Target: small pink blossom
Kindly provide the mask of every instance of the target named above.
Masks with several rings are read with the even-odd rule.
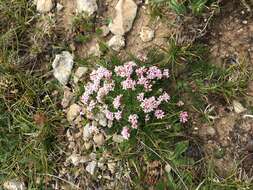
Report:
[[[122,88],[125,90],[130,89],[135,90],[135,88],[136,82],[130,78],[127,78],[126,80],[122,82]]]
[[[144,112],[147,113],[154,111],[154,109],[156,109],[160,104],[160,103],[158,100],[157,102],[154,96],[153,96],[149,98],[146,98],[142,101],[141,106],[142,107]]]
[[[86,94],[90,95],[97,91],[99,87],[99,83],[93,83],[89,82],[86,86],[85,91]]]
[[[131,114],[128,119],[128,120],[131,124],[131,127],[135,129],[139,128],[138,127],[138,115],[136,114]]]
[[[180,115],[180,122],[182,123],[186,123],[188,120],[189,115],[188,114],[185,110],[184,112],[181,112]]]
[[[99,89],[97,93],[97,101],[101,103],[102,103],[102,99],[111,91],[114,90],[114,83],[107,83],[109,84],[104,84],[104,86]]]
[[[131,61],[126,63],[122,66],[116,66],[114,70],[116,74],[117,75],[121,77],[125,77],[129,78],[133,72],[133,67],[136,66],[136,63],[135,63]]]
[[[104,110],[106,111],[104,112],[106,117],[108,120],[113,121],[114,119],[113,113],[108,110]]]
[[[121,99],[123,95],[118,95],[115,99],[114,97],[113,104],[114,108],[117,109],[121,106]]]
[[[151,67],[150,67],[147,73],[147,78],[149,79],[153,79],[158,78],[156,79],[161,79],[163,75],[162,76],[162,72],[157,66],[153,66]]]
[[[137,100],[141,102],[143,101],[144,97],[144,93],[139,93],[137,96]]]
[[[136,73],[139,78],[143,77],[147,70],[147,68],[143,67],[141,67],[135,70]]]
[[[89,126],[89,131],[92,133],[98,133],[99,131],[99,130],[96,126],[92,125]]]
[[[165,115],[164,116],[164,111],[160,110],[156,110],[155,113],[155,117],[158,119],[162,119]]]
[[[146,54],[144,53],[138,53],[137,56],[137,58],[144,62],[145,60],[146,62],[148,58]]]
[[[88,105],[89,98],[90,98],[89,94],[87,94],[86,92],[82,95],[81,100],[85,105]]]
[[[129,139],[130,135],[130,129],[127,127],[123,127],[123,128],[121,132],[121,136],[122,135],[124,139]]]
[[[119,112],[115,112],[114,115],[115,118],[118,122],[122,117],[122,111],[117,111]]]
[[[87,108],[87,110],[91,112],[95,107],[97,103],[98,102],[96,102],[93,100],[91,100]]]
[[[168,102],[170,99],[170,97],[165,91],[161,96],[160,95],[158,99],[161,103],[163,101]]]
[[[90,75],[90,76],[91,81],[95,82],[94,81],[98,82],[99,81],[103,78],[110,79],[112,75],[112,73],[107,69],[103,67],[99,67],[97,70],[93,70],[91,74]]]
[[[163,75],[165,78],[169,78],[170,74],[169,76],[169,69],[164,69],[163,71]]]

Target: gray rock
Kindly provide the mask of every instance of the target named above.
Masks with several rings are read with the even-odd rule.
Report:
[[[105,142],[105,138],[103,134],[101,133],[97,134],[95,134],[93,138],[93,140],[97,146],[102,146]]]
[[[233,100],[233,107],[235,112],[237,113],[241,113],[245,111],[246,111],[246,107],[245,109],[239,101]]]
[[[142,27],[140,34],[140,38],[141,38],[143,42],[147,42],[151,41],[154,37],[154,30],[153,30],[148,27]]]
[[[73,121],[76,117],[80,115],[81,106],[80,108],[80,106],[76,104],[72,104],[69,109],[67,113],[67,119],[69,122],[73,122]]]
[[[112,22],[112,23],[109,24],[109,28],[112,33],[116,35],[123,35],[131,29],[135,18],[137,13],[137,7],[136,3],[132,0],[119,0],[115,8],[116,11],[116,15]]]
[[[88,162],[89,160],[90,159],[86,156],[82,156],[78,154],[73,153],[70,157],[69,156],[67,160],[71,162],[74,166],[78,166],[79,164]]]
[[[119,35],[116,35],[112,37],[108,42],[108,46],[114,50],[116,51],[120,51],[125,45],[125,41],[124,37]]]
[[[89,53],[88,51],[88,55],[92,55],[98,57],[100,57],[102,53],[100,50],[100,47],[98,43],[93,44],[90,48]]]
[[[54,76],[62,85],[66,85],[68,82],[70,77],[74,62],[73,61],[73,57],[68,51],[64,51],[60,54],[57,54],[52,64],[52,66],[54,70]]]
[[[36,0],[36,7],[38,12],[42,13],[46,13],[51,11],[53,7],[53,1],[51,0]]]
[[[86,171],[90,173],[92,175],[94,175],[97,164],[97,162],[95,161],[91,161],[91,163],[90,161],[86,167]]]
[[[23,181],[15,180],[17,179],[13,179],[5,182],[4,183],[3,185],[4,189],[9,190],[25,190],[27,189]]]
[[[98,112],[100,113],[97,113],[95,119],[99,124],[100,125],[104,127],[107,126],[107,120],[105,116],[102,112]]]
[[[110,162],[107,164],[108,170],[112,173],[110,174],[114,174],[116,170],[116,163],[114,162]]]
[[[92,148],[92,143],[89,141],[85,142],[84,143],[85,149],[88,150],[91,148]]]
[[[93,14],[93,13],[97,11],[98,7],[96,1],[97,0],[77,0],[76,2],[77,8],[77,12],[80,13],[84,12],[88,13],[89,16]]]
[[[64,6],[62,4],[58,3],[57,2],[56,8],[59,13],[61,10],[63,10]]]
[[[74,83],[76,83],[88,72],[88,68],[86,67],[78,67],[78,68],[75,73],[74,76],[73,81],[74,79]]]
[[[84,126],[83,133],[83,140],[85,141],[89,141],[87,140],[91,139],[92,135],[91,128],[90,130],[90,126],[91,125],[87,124]]]
[[[69,105],[71,101],[74,96],[74,95],[70,90],[69,88],[65,88],[64,90],[64,94],[61,104],[63,108],[67,108]]]

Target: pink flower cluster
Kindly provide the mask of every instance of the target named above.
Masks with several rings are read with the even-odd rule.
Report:
[[[117,109],[121,106],[121,101],[122,95],[118,95],[115,99],[114,97],[113,104],[114,108]]]
[[[189,118],[188,112],[184,111],[185,112],[181,112],[179,117],[180,119],[181,124],[182,123],[186,123],[188,120],[188,116]]]
[[[137,129],[138,125],[138,115],[134,114],[133,114],[129,116],[128,120],[131,124],[131,127],[135,129]]]
[[[160,108],[162,104],[167,102],[170,100],[170,96],[164,91],[159,91],[157,96],[150,96],[150,92],[157,81],[168,78],[169,76],[169,69],[160,69],[156,66],[146,67],[145,66],[139,67],[135,62],[131,61],[120,66],[116,66],[112,72],[102,66],[97,69],[92,71],[90,75],[90,82],[87,83],[85,87],[85,91],[82,96],[81,99],[86,109],[91,115],[95,110],[96,107],[106,118],[110,123],[119,122],[126,119],[129,123],[129,126],[125,126],[122,128],[121,135],[126,139],[130,138],[131,129],[137,129],[140,124],[142,114],[144,114],[145,122],[149,121],[152,114],[157,119],[162,119],[165,117],[166,113]],[[128,105],[122,105],[124,100],[129,93],[135,93],[138,104],[136,109],[136,113],[124,114],[124,110],[128,109]],[[124,90],[130,91],[126,93],[113,95],[113,99],[111,99],[110,92],[117,92],[115,86],[119,86]],[[185,123],[188,118],[187,112],[182,112],[180,115],[180,122]],[[116,76],[120,80],[114,80]],[[136,91],[137,88],[138,92],[130,92],[132,91]],[[115,111],[110,111],[111,108]]]
[[[134,68],[136,65],[136,63],[132,61],[126,63],[122,66],[116,66],[114,70],[117,76],[123,77],[130,78],[134,70]]]

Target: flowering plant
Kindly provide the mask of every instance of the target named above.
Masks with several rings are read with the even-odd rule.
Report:
[[[135,62],[131,61],[122,65],[113,67],[113,69],[109,70],[101,66],[91,72],[89,81],[86,85],[85,90],[81,98],[82,103],[84,104],[86,117],[90,120],[98,123],[103,126],[107,126],[114,129],[123,136],[124,139],[129,139],[131,132],[146,124],[155,120],[161,120],[166,118],[166,109],[170,100],[170,95],[164,90],[160,88],[162,82],[166,82],[169,77],[169,69],[161,69],[156,66],[138,66]],[[185,123],[188,118],[187,112],[183,112],[180,116],[180,122]]]

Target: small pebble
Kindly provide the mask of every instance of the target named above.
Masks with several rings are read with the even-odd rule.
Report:
[[[246,25],[247,23],[248,25],[248,21],[247,20],[243,20],[242,23]]]

